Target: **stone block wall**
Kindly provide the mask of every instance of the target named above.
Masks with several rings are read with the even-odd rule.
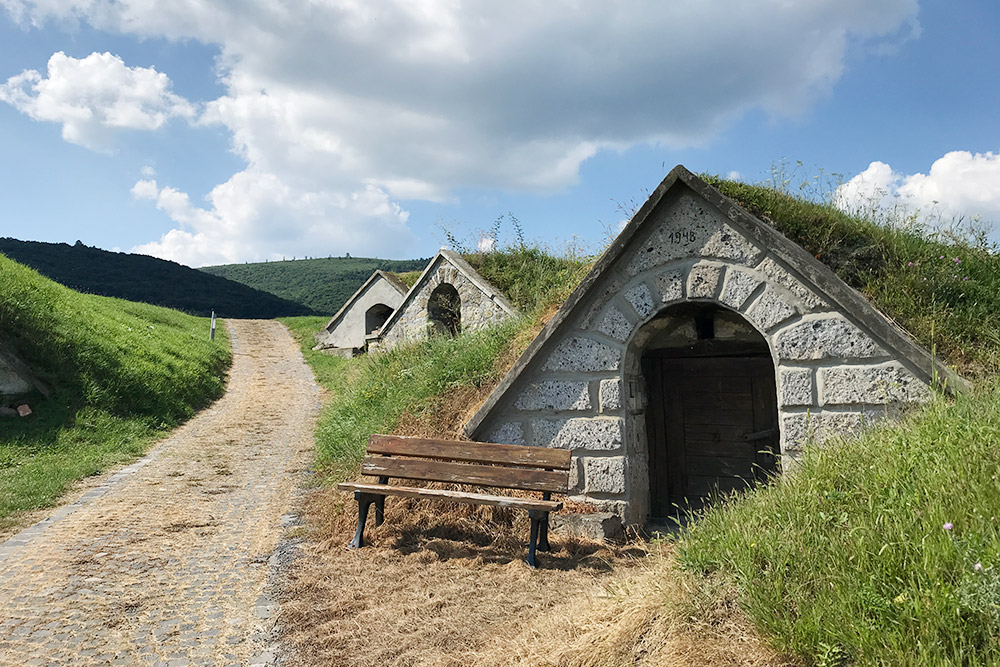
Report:
[[[712,303],[734,312],[767,341],[776,370],[781,453],[786,463],[798,456],[806,444],[857,431],[865,423],[897,414],[903,406],[928,400],[931,391],[906,362],[893,357],[872,333],[830,304],[822,292],[766,248],[739,232],[720,211],[692,195],[683,195],[634,237],[622,255],[591,286],[572,319],[563,321],[472,435],[476,440],[567,448],[575,452],[572,496],[595,503],[633,523],[644,521],[648,510],[648,459],[645,429],[645,391],[639,362],[652,331],[645,325],[667,307],[687,302]]]

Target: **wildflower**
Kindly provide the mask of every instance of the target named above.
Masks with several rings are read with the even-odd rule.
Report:
[[[907,263],[907,266],[910,267],[914,266],[914,263],[911,261]]]
[[[943,529],[947,531],[951,531],[953,529],[953,525],[951,522],[947,522],[943,524]]]
[[[981,572],[983,568],[981,562],[976,562],[973,567],[974,571],[979,572]]]
[[[955,263],[957,264],[961,264],[962,262],[962,260],[956,257],[954,260]]]
[[[938,258],[941,259],[945,259],[945,257],[946,256],[942,255]]]
[[[967,276],[963,278],[963,281],[967,281],[970,279]]]

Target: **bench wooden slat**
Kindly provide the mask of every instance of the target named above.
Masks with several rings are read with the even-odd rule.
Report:
[[[558,470],[570,470],[571,451],[544,447],[456,441],[448,441],[411,437],[407,437],[372,434],[369,440],[368,453],[396,456],[410,456],[437,459],[511,465]]]
[[[443,500],[450,500],[470,504],[480,504],[504,507],[514,507],[522,509],[555,512],[562,508],[562,503],[557,501],[549,501],[446,490],[359,483],[339,483],[338,489],[346,491],[358,491],[375,494],[419,498],[429,498]]]
[[[361,472],[366,475],[484,486],[490,486],[546,492],[565,493],[568,489],[568,478],[565,472],[522,468],[512,468],[464,463],[413,459],[397,459],[379,456],[368,456],[363,460]]]

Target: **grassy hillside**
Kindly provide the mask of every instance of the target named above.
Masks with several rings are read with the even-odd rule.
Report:
[[[648,563],[648,582],[680,581],[673,587],[639,584],[615,593],[615,615],[603,620],[571,617],[572,629],[532,636],[533,655],[558,655],[565,665],[635,665],[655,637],[654,627],[699,637],[728,637],[737,656],[742,649],[724,628],[740,628],[748,617],[756,632],[798,664],[834,666],[852,664],[1000,664],[1000,482],[1000,386],[995,379],[1000,355],[1000,260],[989,245],[970,237],[930,238],[904,226],[845,215],[829,205],[806,201],[763,187],[710,179],[717,187],[807,249],[928,346],[980,382],[975,394],[953,400],[939,399],[901,424],[890,424],[859,439],[811,454],[798,470],[783,481],[729,499],[706,511],[678,541],[682,570],[668,557]],[[484,398],[541,326],[541,320],[582,278],[581,268],[523,249],[468,258],[484,275],[512,296],[528,317],[488,331],[437,340],[353,360],[331,359],[303,350],[334,396],[322,415],[318,435],[321,469],[335,479],[352,474],[368,433],[389,430],[433,436],[453,436],[471,407]],[[661,591],[661,606],[649,605],[649,591]],[[307,349],[312,326],[302,323],[303,344]]]
[[[810,252],[915,337],[926,349],[934,349],[962,373],[975,377],[995,374],[1000,367],[1000,259],[994,245],[975,235],[942,234],[931,237],[903,220],[865,218],[847,215],[829,204],[807,201],[767,187],[721,180],[717,177],[702,176],[708,182]]]
[[[778,649],[805,657],[808,664],[859,664],[984,665],[1000,663],[1000,447],[1000,385],[992,381],[975,395],[936,401],[905,424],[890,424],[831,449],[814,452],[789,479],[726,501],[702,517],[679,542],[684,566],[704,577],[719,575],[738,591],[742,608]]]
[[[223,328],[213,343],[208,341],[208,320],[154,306],[73,291],[0,254],[0,343],[32,368],[33,372],[54,390],[49,400],[37,395],[23,397],[35,411],[31,418],[0,420],[0,531],[16,520],[16,514],[52,503],[73,481],[139,455],[159,433],[185,419],[217,397],[224,390],[224,376],[231,359]]]
[[[394,272],[405,272],[423,270],[429,259],[401,260],[386,260],[373,258],[331,257],[202,267],[201,271],[226,278],[304,305],[327,318],[336,313],[351,295],[378,269]]]
[[[218,276],[208,275],[177,263],[148,256],[105,251],[78,243],[72,246],[62,243],[46,243],[0,238],[0,252],[58,282],[79,291],[175,308],[196,315],[207,316],[214,310],[219,316],[239,318],[268,318],[312,314],[308,307]]]

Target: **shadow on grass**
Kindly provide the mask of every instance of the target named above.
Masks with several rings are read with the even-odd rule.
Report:
[[[459,521],[454,523],[441,522],[428,526],[410,524],[377,529],[385,535],[379,542],[405,555],[422,552],[431,552],[441,561],[456,559],[477,560],[484,563],[505,564],[526,558],[528,547],[528,532],[526,528],[523,532],[512,529],[497,531]],[[636,543],[619,546],[560,535],[550,535],[550,552],[536,551],[539,569],[570,571],[574,570],[611,571],[615,560],[621,558],[641,558],[647,556],[647,551]]]

